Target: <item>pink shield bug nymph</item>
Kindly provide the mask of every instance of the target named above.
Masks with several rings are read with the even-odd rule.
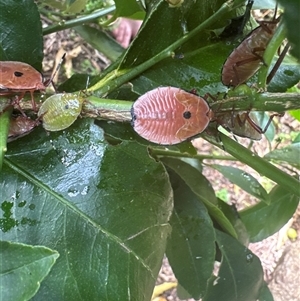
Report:
[[[190,138],[204,131],[213,117],[213,113],[205,99],[196,95],[174,87],[160,87],[146,93],[138,98],[133,105],[131,111],[133,128],[143,138],[151,142],[164,145],[170,145],[177,144]]]

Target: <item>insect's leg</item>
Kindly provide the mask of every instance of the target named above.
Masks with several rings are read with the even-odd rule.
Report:
[[[16,94],[14,101],[13,99],[11,104],[15,107],[16,106],[20,113],[25,117],[27,117],[27,116],[23,110],[20,105],[20,102],[23,98],[25,94],[25,92],[24,92],[18,96]]]
[[[263,128],[265,129],[261,129],[262,132],[260,133],[264,134],[267,130],[274,117],[282,117],[284,116],[284,112],[282,113],[275,113],[271,115],[265,127]]]
[[[30,92],[31,96],[32,110],[36,112],[37,110],[36,103],[34,99],[34,94],[33,96],[34,92],[32,89]]]
[[[267,77],[267,84],[269,84],[282,62],[284,58],[290,47],[289,42],[284,48],[275,64]]]

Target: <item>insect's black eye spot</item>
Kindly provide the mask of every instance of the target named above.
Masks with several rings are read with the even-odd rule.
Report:
[[[183,113],[183,117],[186,119],[190,119],[191,117],[191,112],[190,111],[186,111]]]
[[[14,74],[16,77],[20,77],[23,76],[23,73],[18,71],[15,71]]]

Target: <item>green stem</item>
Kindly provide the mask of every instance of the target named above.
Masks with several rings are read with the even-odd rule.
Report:
[[[270,163],[264,159],[256,155],[246,148],[225,135],[221,133],[219,133],[220,138],[224,147],[226,151],[240,161],[251,167],[259,173],[265,176],[278,184],[283,186],[289,191],[295,195],[300,196],[300,192],[299,188],[300,182],[293,177],[285,173],[275,166]],[[216,143],[212,138],[206,135],[204,139],[221,148],[220,144]]]
[[[266,86],[267,75],[271,64],[274,57],[276,53],[286,36],[286,30],[283,22],[280,22],[280,23],[272,38],[268,44],[265,51],[264,52],[263,59],[265,63],[265,65],[260,68],[258,72],[257,86],[260,88],[265,88]]]
[[[209,18],[195,28],[187,34],[178,39],[178,40],[153,57],[147,61],[129,70],[115,70],[108,74],[96,84],[88,89],[88,91],[97,91],[99,95],[104,95],[112,91],[121,85],[129,81],[135,77],[159,62],[166,58],[171,56],[178,47],[192,38],[196,35],[201,31],[207,28],[212,25],[220,19],[234,8],[245,1],[239,0],[235,1],[229,0],[222,5],[218,11]]]
[[[165,149],[152,148],[151,154],[155,155],[156,156],[177,157],[186,158],[193,158],[198,159],[201,161],[205,159],[214,160],[220,160],[237,161],[236,158],[228,156],[224,156],[208,155],[201,155],[199,154],[195,155],[191,155],[186,153],[178,152],[180,151],[163,150]]]
[[[107,8],[103,9],[102,9],[91,14],[86,16],[80,17],[76,19],[66,21],[62,21],[58,24],[52,25],[47,27],[43,29],[43,35],[47,35],[52,33],[70,28],[84,24],[93,22],[100,18],[109,14],[115,11],[115,7],[114,5]]]
[[[2,168],[4,156],[7,150],[7,140],[9,129],[9,122],[11,114],[13,110],[13,107],[8,107],[10,108],[5,109],[5,111],[0,113],[0,170],[1,172]]]
[[[215,101],[210,104],[212,110],[218,113],[235,110],[236,111],[246,111],[250,109],[256,111],[261,111],[282,112],[292,110],[300,109],[300,93],[258,93],[255,88],[250,88],[246,86],[241,86],[227,93],[227,98]],[[122,122],[131,120],[130,112],[133,102],[133,101],[99,98],[95,96],[87,96],[83,105],[82,115],[86,117],[98,119],[104,119]],[[20,105],[21,109],[25,110],[31,110],[32,108],[30,95],[26,95]],[[37,102],[37,108],[39,108],[41,104],[38,100],[38,93],[35,98]],[[44,95],[42,102],[43,101],[52,95]],[[223,97],[221,94],[219,97]]]

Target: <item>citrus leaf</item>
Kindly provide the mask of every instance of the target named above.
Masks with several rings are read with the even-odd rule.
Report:
[[[173,184],[174,196],[174,210],[170,222],[172,229],[172,233],[168,241],[166,253],[173,271],[181,286],[191,294],[193,298],[198,299],[205,294],[207,287],[207,283],[211,276],[215,259],[215,233],[212,221],[208,214],[207,210],[196,194],[194,194],[186,183],[174,172],[170,171],[170,179]]]
[[[207,295],[203,299],[203,301],[212,301],[219,300],[219,297],[222,296],[222,301],[252,301],[257,300],[260,290],[264,286],[263,275],[263,271],[259,259],[250,250],[228,235],[219,231],[216,231],[216,235],[217,243],[222,255],[221,266],[217,277],[215,277],[210,281]]]
[[[41,70],[43,55],[43,43],[42,28],[39,13],[36,4],[33,0],[24,1],[0,0],[0,10],[1,14],[0,23],[0,29],[1,33],[0,44],[5,54],[5,60],[21,61],[29,64],[39,70]]]
[[[38,290],[43,279],[47,276],[59,255],[56,251],[50,249],[42,246],[33,246],[3,241],[0,241],[0,280],[1,300],[12,300],[16,301],[21,300],[30,300]]]
[[[269,195],[269,198],[272,202],[268,205],[262,202],[255,205],[240,212],[241,218],[250,236],[250,241],[255,242],[260,241],[270,236],[280,230],[288,221],[293,215],[296,209],[299,202],[299,198],[293,194],[288,191],[277,185],[272,190]]]
[[[41,286],[36,298],[40,300],[59,300],[67,296],[71,300],[83,299],[88,300],[118,299],[129,300],[134,296],[139,300],[150,300],[165,249],[167,236],[170,229],[168,221],[173,209],[172,192],[167,173],[162,165],[149,157],[147,147],[134,143],[126,142],[116,145],[110,145],[104,140],[102,131],[90,121],[80,119],[65,131],[46,134],[42,128],[36,130],[27,136],[10,144],[0,178],[1,204],[7,204],[2,223],[2,239],[31,244],[42,244],[50,248],[55,248],[60,254],[60,258],[50,274]]]
[[[298,168],[300,168],[300,142],[296,143],[294,143],[285,147],[280,149],[276,149],[270,152],[264,156],[266,159],[271,160],[279,161],[288,163]]]
[[[217,206],[218,201],[216,197],[213,189],[210,183],[197,169],[182,161],[177,159],[169,158],[162,158],[161,160],[169,167],[175,171],[185,182],[204,204],[212,218],[214,218],[220,226],[234,237],[238,237],[232,225],[223,213]]]
[[[214,164],[211,166],[221,173],[230,181],[234,184],[238,185],[241,188],[250,194],[266,202],[269,202],[269,197],[266,191],[254,177],[246,172],[237,168],[230,166],[226,166]]]

